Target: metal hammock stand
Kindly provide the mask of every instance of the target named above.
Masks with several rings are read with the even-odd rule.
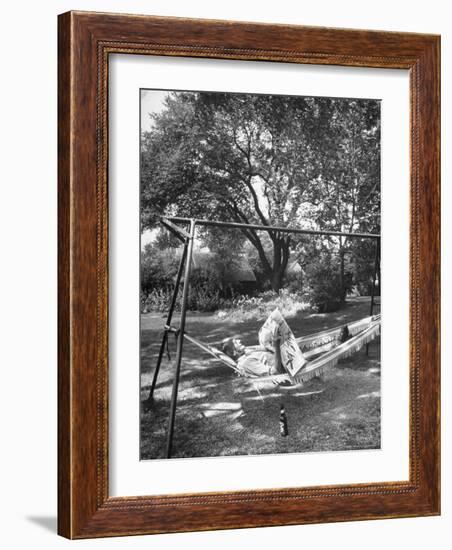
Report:
[[[178,217],[161,217],[161,224],[183,242],[183,250],[175,281],[175,286],[167,316],[158,357],[148,397],[145,404],[151,406],[161,364],[166,348],[169,333],[174,333],[177,339],[175,365],[170,409],[169,424],[167,433],[166,458],[171,458],[178,390],[182,358],[184,338],[188,337],[185,330],[185,326],[191,267],[196,226],[220,227],[246,229],[253,229],[275,234],[286,233],[310,235],[339,236],[362,239],[370,239],[375,240],[375,254],[370,307],[370,316],[372,316],[375,304],[375,284],[380,262],[380,242],[381,238],[379,234],[330,231],[313,230],[241,223],[235,222],[224,222]],[[175,328],[171,324],[183,273],[184,274],[179,328]],[[188,232],[181,226],[189,226]],[[368,352],[368,343],[365,348]]]

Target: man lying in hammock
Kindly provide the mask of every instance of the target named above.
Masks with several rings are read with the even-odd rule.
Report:
[[[247,375],[261,377],[287,373],[293,376],[302,369],[307,362],[300,349],[290,328],[277,308],[267,319],[259,332],[259,346],[245,347],[239,339],[229,338],[222,342],[222,351],[236,362],[238,369]]]
[[[255,377],[260,377],[270,375],[283,373],[280,363],[277,357],[277,346],[275,351],[268,350],[260,346],[255,346],[246,348],[242,343],[240,339],[232,338],[227,338],[222,343],[222,352],[234,360],[239,371],[245,375]]]
[[[264,378],[271,377],[276,384],[297,384],[306,382],[317,376],[322,376],[326,370],[333,367],[341,360],[354,354],[380,334],[380,315],[371,316],[348,324],[296,339],[277,308],[269,317],[259,332],[259,345],[245,347],[239,339],[229,338],[223,341],[221,350],[199,340],[186,333],[183,335],[186,339],[224,363],[240,375],[255,378]]]

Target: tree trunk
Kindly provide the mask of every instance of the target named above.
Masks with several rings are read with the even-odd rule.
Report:
[[[298,264],[300,268],[299,283],[299,291],[302,292],[303,290],[304,283],[303,276],[303,266],[301,262],[302,261],[298,261]]]
[[[345,252],[344,248],[341,248],[339,253],[340,257],[340,300],[342,305],[345,302],[346,296],[345,271]]]
[[[282,286],[283,282],[284,273],[282,272],[280,267],[278,268],[274,269],[271,278],[271,284],[272,288],[275,292],[279,292]]]
[[[283,284],[285,274],[290,254],[290,238],[283,238],[274,240],[274,258],[271,279],[271,283],[273,291],[279,292]]]
[[[257,250],[262,267],[266,277],[270,283],[273,290],[277,292],[281,289],[290,254],[290,237],[281,237],[274,234],[270,235],[273,242],[273,264],[271,265],[266,255],[264,248],[256,230],[243,228],[242,232],[255,248]],[[243,221],[239,217],[237,221]]]

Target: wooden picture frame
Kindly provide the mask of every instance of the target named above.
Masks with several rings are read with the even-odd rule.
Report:
[[[323,28],[81,12],[69,12],[59,16],[58,111],[58,206],[59,210],[58,279],[59,305],[58,328],[58,458],[58,532],[65,537],[77,538],[297,524],[434,515],[440,514],[440,285],[440,185],[440,98],[440,37],[432,35]],[[110,497],[108,487],[108,61],[111,53],[178,56],[385,68],[409,69],[410,76],[411,141],[410,160],[410,432],[409,481],[226,492],[137,497]]]

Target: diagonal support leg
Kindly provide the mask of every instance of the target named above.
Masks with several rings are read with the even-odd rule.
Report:
[[[190,235],[188,240],[187,261],[186,259],[182,300],[180,321],[179,334],[178,332],[177,346],[173,384],[170,411],[169,424],[167,438],[166,457],[171,459],[175,416],[176,412],[178,388],[183,348],[185,325],[189,287],[189,283],[192,259],[194,239],[196,221],[192,219],[190,223]]]
[[[168,338],[168,331],[166,327],[170,327],[177,300],[178,293],[187,253],[188,243],[188,238],[185,242],[181,259],[176,277],[175,286],[169,310],[167,315],[165,329],[163,334],[157,362],[152,381],[148,397],[145,402],[146,408],[151,408],[153,401],[153,396],[159,373]]]

